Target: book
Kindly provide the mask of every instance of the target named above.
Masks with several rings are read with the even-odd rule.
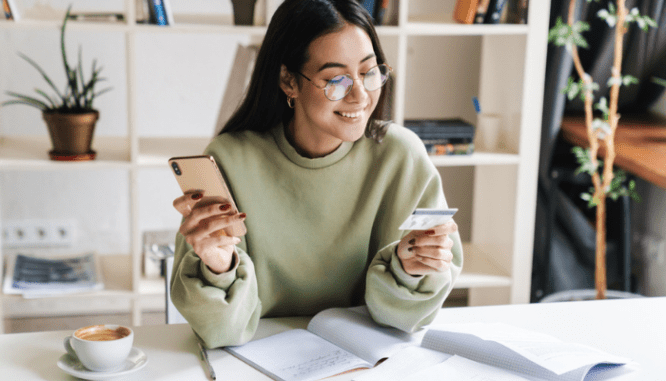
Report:
[[[455,5],[453,18],[456,22],[466,24],[470,24],[474,23],[475,18],[477,11],[479,0],[457,0]]]
[[[437,139],[466,139],[470,142],[473,141],[475,133],[475,126],[465,120],[458,118],[449,118],[445,119],[408,119],[404,121],[404,126],[417,134],[422,140]]]
[[[287,331],[238,346],[226,347],[225,350],[276,380],[287,381],[300,381],[317,380],[349,371],[371,368],[384,359],[406,347],[417,345],[421,337],[417,334],[412,335],[394,328],[381,327],[372,320],[366,307],[336,308],[324,310],[313,317],[306,329],[297,329]]]
[[[373,21],[374,23],[375,17],[375,0],[357,0],[363,7],[368,13]],[[378,0],[376,1],[380,1],[382,0]]]
[[[485,24],[496,24],[500,23],[500,22],[507,0],[491,0],[487,13],[485,17]]]
[[[507,15],[506,22],[514,24],[527,24],[527,16],[528,0],[508,0],[506,7],[507,9],[506,13]]]
[[[100,290],[104,288],[99,260],[95,254],[90,253],[82,255],[54,258],[19,254],[7,258],[7,272],[4,279],[3,290],[4,294],[20,294],[26,297],[37,297],[87,291]]]
[[[174,26],[173,14],[171,5],[170,0],[162,0],[162,3],[164,11],[166,21],[166,25]]]
[[[564,342],[551,336],[499,323],[434,324],[411,335],[396,329],[379,326],[371,318],[366,307],[351,308],[335,308],[322,311],[314,317],[306,329],[289,330],[239,346],[227,347],[225,350],[276,380],[287,381],[313,381],[356,370],[370,369],[354,377],[354,381],[403,381],[406,377],[437,369],[438,379],[452,379],[453,372],[484,371],[492,375],[512,375],[514,380],[529,380],[580,381],[590,374],[600,375],[605,371],[630,363],[629,359],[613,355],[585,345]],[[434,379],[415,376],[414,380]]]
[[[168,22],[164,8],[163,0],[149,0],[150,23],[162,26],[168,25],[167,21]]]
[[[471,155],[474,151],[474,143],[465,139],[435,139],[431,140],[423,140],[427,153],[430,155]]]
[[[482,24],[484,23],[486,18],[486,14],[488,13],[489,7],[492,0],[479,0],[478,6],[477,7],[477,11],[474,19],[474,23],[477,24]]]
[[[2,0],[3,4],[3,9],[5,16],[7,20],[19,21],[21,19],[19,11],[16,5],[15,0]]]
[[[374,23],[379,26],[385,24],[387,20],[386,21],[386,16],[387,10],[389,7],[389,0],[377,0],[375,7],[374,17]]]

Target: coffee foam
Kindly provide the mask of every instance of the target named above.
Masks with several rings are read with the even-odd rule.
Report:
[[[90,341],[108,341],[121,339],[125,337],[130,335],[130,330],[125,327],[121,327],[113,328],[102,325],[91,326],[82,328],[76,331],[74,335],[80,339]]]

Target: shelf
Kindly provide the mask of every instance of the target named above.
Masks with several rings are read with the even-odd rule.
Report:
[[[472,35],[527,35],[529,27],[525,24],[463,24],[455,22],[451,14],[433,14],[427,15],[410,16],[404,31],[409,35],[421,36],[432,35],[449,35],[453,36]]]
[[[520,161],[519,155],[507,153],[498,153],[476,152],[470,155],[431,155],[430,158],[434,165],[439,167],[452,166],[469,166],[492,165],[517,165]]]
[[[97,154],[96,159],[91,161],[71,162],[49,160],[48,153],[52,147],[48,136],[23,136],[19,137],[7,136],[0,138],[0,170],[33,170],[72,169],[78,170],[85,169],[120,168],[129,169],[129,141],[123,137],[95,137],[93,141],[93,148]]]
[[[499,268],[487,259],[487,254],[482,253],[479,249],[472,244],[468,243],[463,243],[463,256],[464,254],[463,270],[454,286],[455,289],[464,289],[484,287],[508,287],[512,285],[511,277],[506,274]]]
[[[100,291],[86,292],[36,298],[25,298],[20,295],[10,295],[0,294],[0,300],[3,304],[3,312],[5,317],[27,317],[82,314],[115,313],[127,312],[131,310],[132,302],[135,298],[134,294],[130,288],[131,282],[131,268],[129,255],[99,255],[101,265],[105,289]]]
[[[211,139],[210,137],[201,137],[195,138],[180,137],[176,138],[139,138],[139,157],[137,161],[140,166],[145,167],[162,167],[167,168],[168,164],[168,159],[175,156],[184,156],[201,155]]]

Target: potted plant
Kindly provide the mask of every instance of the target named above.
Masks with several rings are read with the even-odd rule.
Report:
[[[614,171],[613,165],[615,157],[614,138],[620,116],[618,112],[618,102],[620,87],[638,83],[638,79],[628,75],[622,77],[621,70],[623,51],[623,38],[630,23],[634,22],[645,31],[650,27],[657,27],[656,22],[647,16],[641,16],[637,8],[628,11],[625,0],[617,0],[617,4],[608,3],[608,8],[598,12],[597,16],[606,21],[610,28],[614,28],[614,53],[611,77],[609,81],[610,91],[610,99],[601,96],[595,105],[594,93],[599,87],[585,71],[578,54],[578,47],[587,48],[588,44],[582,34],[589,29],[589,24],[575,19],[576,0],[570,0],[567,24],[558,18],[555,26],[549,31],[549,41],[558,46],[565,46],[571,54],[579,79],[570,78],[567,87],[563,89],[570,100],[579,95],[584,102],[586,131],[590,148],[573,147],[573,151],[580,166],[576,171],[588,173],[592,179],[592,187],[589,192],[580,196],[588,202],[588,207],[596,207],[595,287],[595,299],[605,299],[607,292],[606,267],[606,201],[608,197],[615,199],[622,195],[628,195],[635,199],[639,199],[634,190],[635,184],[632,180],[625,185],[626,175],[621,171]],[[602,163],[598,159],[599,147],[604,147],[606,154]],[[601,114],[601,118],[594,115],[595,109]]]
[[[19,55],[39,72],[45,81],[56,94],[52,96],[39,89],[34,90],[40,97],[24,95],[9,91],[6,93],[14,98],[1,104],[3,105],[20,104],[31,106],[41,110],[43,118],[47,124],[53,149],[49,153],[51,160],[91,160],[95,158],[95,152],[91,148],[95,125],[100,113],[92,106],[96,97],[110,90],[110,87],[96,92],[95,87],[99,82],[106,79],[100,77],[101,67],[97,67],[97,61],[93,61],[89,80],[84,79],[81,52],[79,48],[79,57],[77,65],[72,68],[68,62],[65,47],[65,31],[71,8],[71,5],[67,11],[61,27],[60,46],[62,59],[66,76],[66,84],[63,92],[59,89],[40,66],[33,60],[20,52]]]

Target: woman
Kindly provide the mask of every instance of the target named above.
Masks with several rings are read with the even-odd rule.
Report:
[[[242,213],[227,215],[227,204],[196,208],[200,193],[186,194],[174,201],[175,208],[184,216],[179,232],[171,288],[173,302],[208,347],[243,344],[252,338],[260,317],[312,315],[326,308],[366,304],[375,322],[411,332],[433,320],[462,268],[462,248],[454,221],[427,231],[401,232],[398,227],[416,207],[446,208],[440,177],[417,136],[401,126],[375,127],[382,90],[390,72],[369,15],[355,0],[285,0],[273,16],[258,56],[246,98],[222,131],[210,144],[205,153],[214,156]],[[248,229],[244,237],[217,236],[214,232],[243,219]]]

